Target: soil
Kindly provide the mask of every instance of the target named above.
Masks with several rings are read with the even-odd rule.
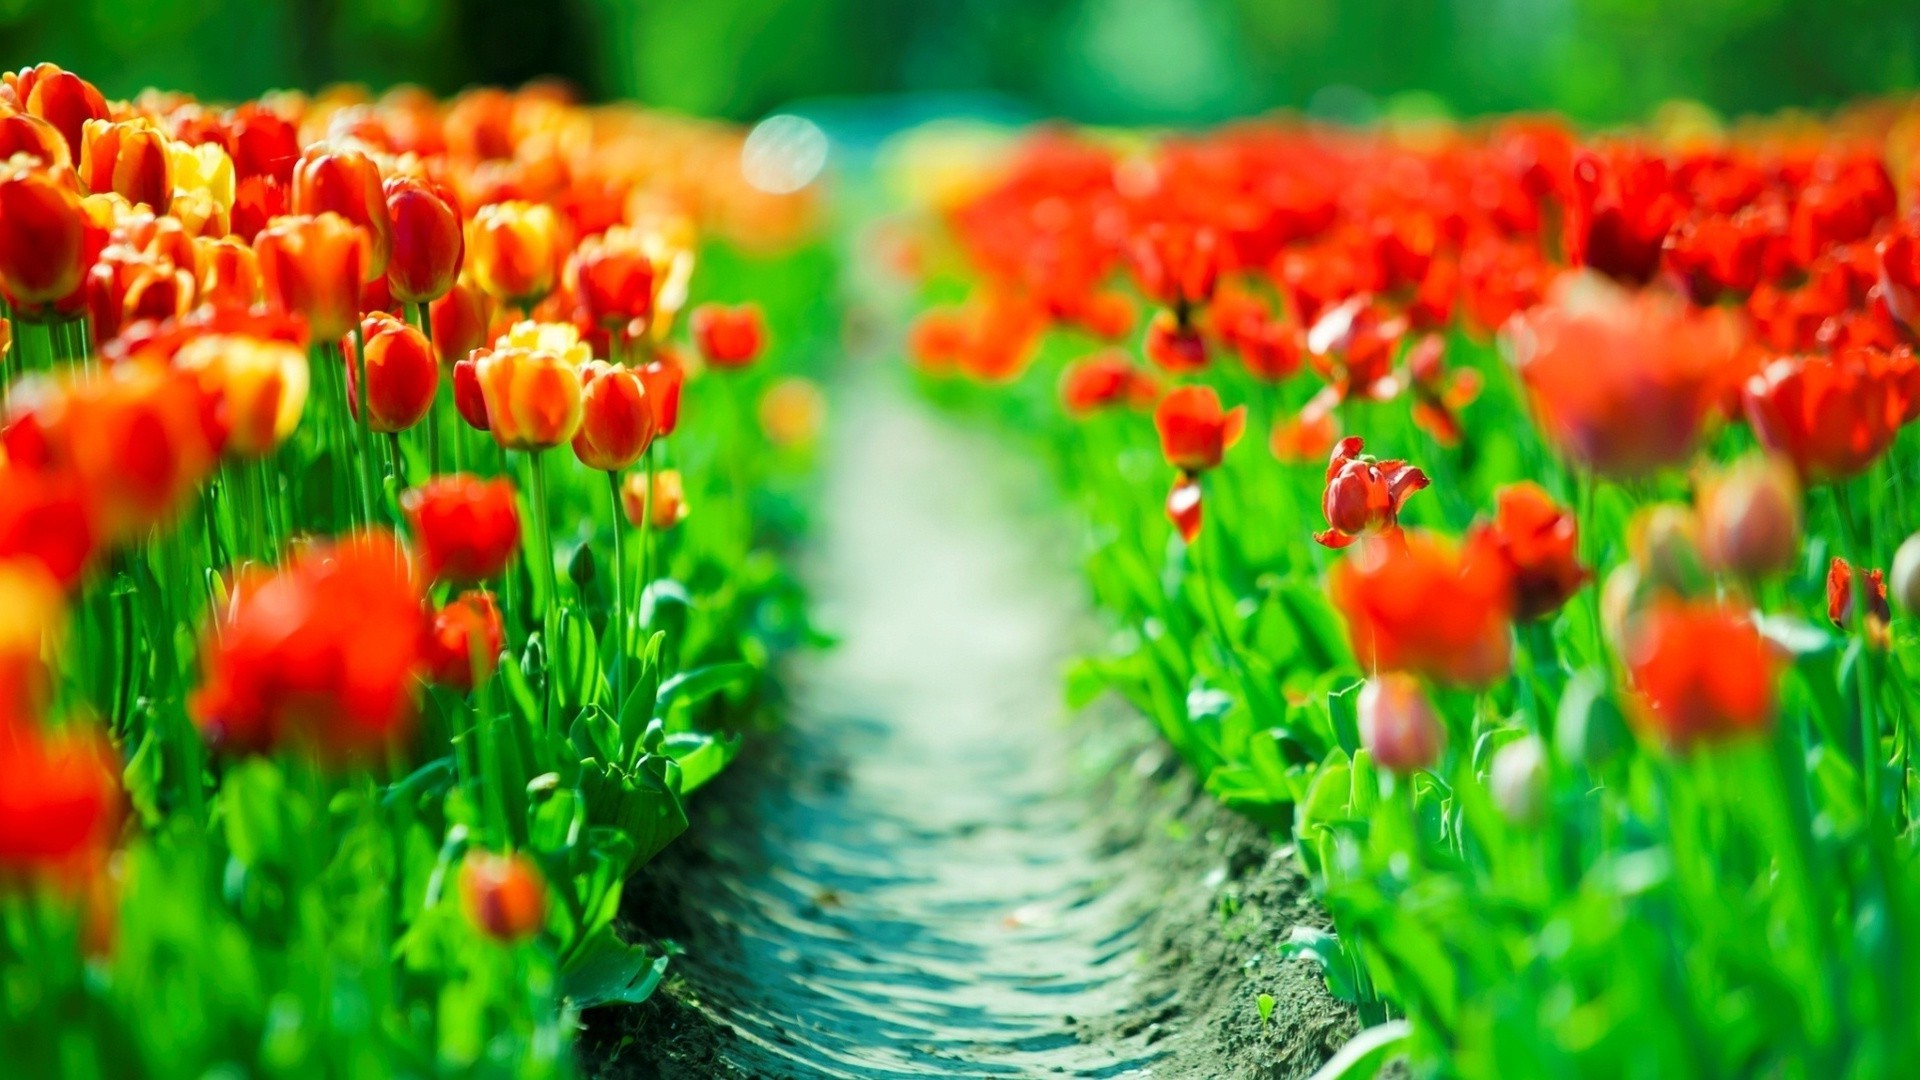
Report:
[[[695,826],[628,886],[628,934],[678,950],[667,985],[643,1006],[589,1013],[580,1051],[588,1074],[602,1077],[739,1078],[1035,1076],[1253,1078],[1308,1076],[1358,1028],[1350,1008],[1331,998],[1314,966],[1277,955],[1294,925],[1324,923],[1289,852],[1205,796],[1139,717],[1108,703],[1068,718],[1060,701],[1061,665],[1099,640],[1070,559],[1079,547],[1045,503],[1049,487],[1035,464],[931,414],[880,372],[854,374],[838,400],[818,537],[806,567],[823,622],[843,634],[840,646],[794,663],[795,710],[783,732],[754,741],[728,773],[696,797]]]

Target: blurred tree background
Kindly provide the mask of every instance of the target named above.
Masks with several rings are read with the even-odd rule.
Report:
[[[1800,105],[1819,107],[1859,94],[1913,88],[1920,79],[1920,0],[539,0],[0,0],[0,59],[10,68],[49,58],[93,78],[113,97],[156,85],[223,99],[350,79],[379,87],[410,80],[444,93],[472,83],[517,83],[540,74],[560,75],[598,98],[624,96],[691,112],[746,119],[797,99],[919,91],[999,94],[1035,112],[1095,122],[1197,123],[1282,107],[1357,118],[1392,96],[1423,92],[1458,113],[1550,107],[1599,125],[1642,116],[1663,99],[1688,96],[1730,114]]]

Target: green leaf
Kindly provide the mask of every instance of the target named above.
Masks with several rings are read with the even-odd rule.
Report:
[[[581,1010],[613,1003],[639,1004],[652,995],[664,977],[670,959],[665,955],[653,956],[644,949],[621,942],[610,926],[604,926],[575,949],[561,968],[559,988],[562,995]]]
[[[660,685],[653,712],[654,717],[664,719],[675,705],[683,701],[691,705],[735,683],[757,674],[758,669],[749,664],[738,662],[727,662],[705,666],[677,674]]]
[[[1401,1019],[1385,1022],[1360,1032],[1313,1074],[1311,1080],[1367,1080],[1378,1075],[1388,1062],[1405,1051],[1411,1041],[1412,1027],[1408,1021]]]
[[[681,792],[683,796],[697,789],[722,771],[738,753],[743,741],[740,735],[728,737],[706,732],[683,732],[667,735],[662,749],[679,765],[681,772]]]

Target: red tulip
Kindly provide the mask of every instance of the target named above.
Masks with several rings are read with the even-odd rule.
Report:
[[[590,468],[611,472],[630,467],[645,453],[655,434],[655,416],[641,377],[632,370],[593,360],[581,370],[583,382],[581,424],[572,441],[574,452],[581,462]]]
[[[427,181],[403,176],[385,181],[384,201],[391,224],[393,240],[392,255],[387,267],[387,280],[394,299],[411,305],[441,300],[453,290],[464,260],[465,246],[462,219],[452,196]],[[463,355],[466,349],[448,355]]]
[[[0,161],[8,161],[20,155],[36,159],[41,167],[51,170],[70,168],[73,161],[67,142],[52,124],[32,114],[0,111]]]
[[[360,151],[313,146],[303,152],[294,169],[291,188],[292,213],[317,217],[332,212],[359,228],[365,235],[366,252],[361,271],[363,281],[371,281],[386,274],[394,243],[392,222],[383,191],[379,165]]]
[[[1149,324],[1143,348],[1148,359],[1157,367],[1171,374],[1190,374],[1203,371],[1210,361],[1206,342],[1199,330],[1190,325],[1182,324],[1172,312],[1163,310],[1157,313]]]
[[[64,299],[79,288],[92,258],[88,248],[88,221],[78,195],[42,171],[13,169],[0,173],[0,285],[15,304],[34,308]]]
[[[387,312],[375,312],[362,322],[362,336],[365,342],[370,430],[381,433],[392,433],[408,430],[427,416],[434,402],[439,382],[439,369],[425,336],[417,329]],[[360,412],[358,364],[351,337],[341,342],[348,383],[349,406],[356,419]]]
[[[1185,543],[1192,544],[1197,538],[1203,525],[1203,496],[1200,484],[1190,473],[1177,473],[1165,503],[1165,512],[1168,519]]]
[[[72,588],[86,574],[99,550],[99,524],[82,482],[71,474],[48,472],[0,463],[0,560],[17,560],[36,564],[63,587]]]
[[[263,283],[258,256],[250,245],[234,237],[229,236],[217,238],[200,237],[195,239],[199,272],[198,292],[201,302],[219,308],[245,310],[260,301],[263,291]]]
[[[468,425],[476,430],[485,432],[490,430],[485,397],[479,381],[477,360],[470,357],[456,361],[452,376],[453,397],[457,412]]]
[[[1570,282],[1511,329],[1519,371],[1543,434],[1576,464],[1614,477],[1633,478],[1686,461],[1691,454],[1709,412],[1728,384],[1740,341],[1730,324],[1716,312],[1698,314],[1654,294],[1629,294],[1591,279]]]
[[[93,340],[104,344],[116,338],[127,325],[140,320],[163,320],[184,315],[194,304],[198,287],[192,272],[161,256],[113,243],[104,249],[86,277],[85,294]]]
[[[1539,619],[1559,610],[1592,576],[1578,560],[1577,522],[1571,511],[1554,503],[1545,490],[1529,480],[1502,487],[1497,493],[1495,517],[1491,525],[1481,527],[1490,545],[1505,563],[1513,590],[1514,617],[1523,621]]]
[[[487,344],[493,306],[487,295],[465,279],[455,283],[449,292],[430,304],[429,311],[433,345],[442,365],[450,366]]]
[[[75,725],[50,734],[39,732],[28,719],[8,714],[6,701],[0,701],[0,796],[0,884],[19,878],[70,887],[78,886],[102,871],[120,820],[119,757],[105,738]]]
[[[694,339],[702,354],[713,366],[721,368],[740,368],[751,364],[762,351],[766,334],[759,306],[751,303],[731,307],[710,303],[701,305],[691,313],[690,326]]]
[[[1418,531],[1369,538],[1333,570],[1330,593],[1346,620],[1353,649],[1363,667],[1375,671],[1407,671],[1461,686],[1486,686],[1505,676],[1509,671],[1512,586],[1501,555],[1485,541],[1471,536],[1464,547]]]
[[[1063,405],[1070,415],[1081,417],[1110,406],[1146,407],[1157,401],[1159,390],[1158,383],[1151,375],[1137,368],[1119,350],[1107,350],[1084,358],[1069,365],[1063,373],[1059,391]]]
[[[1858,622],[1854,615],[1855,595],[1855,570],[1849,563],[1837,556],[1831,560],[1826,585],[1829,619],[1837,627],[1844,629],[1855,626]],[[1892,615],[1883,572],[1877,568],[1866,572],[1868,611],[1867,625],[1870,635],[1883,637]]]
[[[1744,612],[1710,601],[1686,601],[1668,597],[1659,599],[1632,620],[1625,659],[1637,694],[1635,715],[1643,727],[1669,745],[1683,750],[1699,742],[1715,742],[1766,731],[1772,723],[1779,658]]]
[[[619,329],[636,320],[648,320],[652,313],[656,283],[656,269],[653,262],[625,229],[584,239],[568,262],[566,274],[568,285],[589,321],[598,326]]]
[[[1196,473],[1218,466],[1226,449],[1230,448],[1245,431],[1245,406],[1223,411],[1217,393],[1209,386],[1186,386],[1171,391],[1156,408],[1154,417],[1166,460],[1177,468],[1188,473]]]
[[[682,388],[685,376],[684,367],[671,351],[662,348],[656,350],[655,358],[640,369],[639,373],[655,415],[655,436],[663,439],[673,434],[678,425]]]
[[[484,481],[468,474],[456,473],[435,477],[403,494],[402,503],[426,575],[435,581],[482,582],[501,575],[518,550],[522,533],[514,488],[505,480]]]
[[[265,297],[279,310],[304,316],[314,341],[336,340],[349,334],[358,317],[360,284],[367,278],[368,243],[363,230],[338,214],[324,213],[316,217],[285,217],[277,220],[258,234],[253,244],[261,266]]]
[[[191,714],[212,744],[237,752],[262,752],[289,742],[310,747],[332,762],[367,758],[407,737],[414,714],[413,688],[422,668],[426,622],[419,587],[412,581],[403,553],[389,533],[374,533],[305,550],[276,574],[245,577],[235,583],[235,599],[219,612],[203,646],[203,682],[190,701]]]
[[[488,681],[497,669],[505,638],[504,628],[499,610],[491,595],[483,591],[468,591],[436,612],[424,649],[427,680],[434,684],[464,693]]]
[[[1399,460],[1380,461],[1361,453],[1364,443],[1360,437],[1347,437],[1335,446],[1327,469],[1323,508],[1330,527],[1315,534],[1314,540],[1330,548],[1345,548],[1365,532],[1397,530],[1397,519],[1406,498],[1429,485],[1429,478],[1419,469]]]
[[[91,193],[115,192],[131,202],[149,207],[156,213],[165,214],[171,205],[173,193],[172,163],[169,138],[147,120],[118,122],[90,121],[85,128],[80,170],[81,179]]]
[[[504,943],[521,941],[538,933],[545,926],[548,903],[548,888],[537,866],[524,854],[502,856],[476,851],[468,855],[462,866],[459,880],[464,907],[473,924],[489,937]]]
[[[1605,152],[1585,151],[1576,156],[1573,167],[1573,197],[1567,209],[1565,245],[1571,265],[1588,267],[1628,284],[1646,284],[1656,273],[1667,234],[1678,218],[1681,205],[1673,190],[1667,162],[1638,148],[1621,146]]]
[[[1920,413],[1920,368],[1910,354],[1854,346],[1829,355],[1794,356],[1773,360],[1745,384],[1745,410],[1758,438],[1771,450],[1791,460],[1808,482],[1844,479],[1864,471],[1891,446],[1900,427]]]

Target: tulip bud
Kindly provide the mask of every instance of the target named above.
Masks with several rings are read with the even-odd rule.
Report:
[[[160,215],[169,211],[173,192],[173,166],[169,139],[148,120],[116,122],[92,120],[84,126],[80,178],[91,193],[115,192],[135,204],[144,204]]]
[[[1892,596],[1908,614],[1920,614],[1920,533],[1907,538],[1896,551],[1892,564],[1891,575]]]
[[[1710,477],[1701,488],[1699,503],[1702,549],[1707,565],[1719,572],[1754,578],[1785,572],[1792,567],[1799,553],[1801,530],[1801,493],[1794,469],[1774,457],[1749,457]]]
[[[1706,583],[1699,534],[1699,522],[1690,508],[1670,502],[1646,507],[1629,523],[1628,546],[1648,585],[1684,594],[1698,592]]]
[[[1490,769],[1489,786],[1495,803],[1509,823],[1516,825],[1535,825],[1542,819],[1547,777],[1547,765],[1543,746],[1539,739],[1527,736],[1507,743],[1496,752]]]
[[[483,205],[471,222],[468,251],[475,280],[484,291],[495,298],[510,303],[527,304],[546,296],[553,288],[562,249],[559,219],[550,206],[514,201]]]
[[[425,649],[427,677],[433,684],[464,692],[486,682],[497,669],[505,638],[501,614],[491,595],[483,591],[468,591],[436,613]]]
[[[402,504],[427,576],[435,580],[474,582],[487,580],[501,574],[520,547],[521,529],[514,488],[504,480],[483,481],[471,475],[455,473],[436,477],[402,495]]]
[[[1358,702],[1358,722],[1361,742],[1379,766],[1401,776],[1430,766],[1437,760],[1446,740],[1445,728],[1416,678],[1403,673],[1393,672],[1376,675],[1363,685]]]
[[[385,182],[384,197],[393,232],[393,249],[387,272],[391,294],[399,301],[416,304],[437,301],[452,291],[464,260],[464,235],[460,216],[451,199],[425,181],[410,177],[396,177]]]
[[[691,313],[690,328],[701,353],[713,366],[721,368],[740,368],[751,364],[761,351],[765,336],[763,319],[757,305],[747,304],[731,307],[718,304],[703,304]]]
[[[92,257],[87,250],[89,225],[79,196],[40,170],[13,170],[0,177],[0,285],[18,306],[46,305],[63,299],[78,290]]]
[[[394,433],[410,429],[425,417],[434,403],[440,373],[424,334],[387,312],[375,312],[361,323],[366,352],[368,423],[373,432]],[[349,405],[356,419],[360,411],[359,364],[350,338],[342,343],[347,372]]]
[[[635,463],[646,450],[654,437],[655,418],[640,375],[628,369],[593,360],[582,371],[581,424],[571,442],[578,459],[590,468],[611,472],[621,470]]]
[[[357,319],[360,286],[364,280],[368,245],[364,231],[338,214],[324,213],[316,217],[281,217],[260,232],[253,243],[261,266],[264,296],[279,310],[304,316],[313,341],[339,340],[350,332]]]
[[[1199,482],[1187,473],[1178,473],[1165,502],[1165,515],[1185,543],[1192,544],[1200,533],[1203,521],[1203,492]]]
[[[524,853],[504,856],[476,851],[467,857],[460,873],[461,891],[465,908],[474,925],[491,938],[506,943],[517,942],[538,933],[545,924],[548,901],[548,887],[534,863]]]
[[[370,157],[357,151],[314,146],[303,153],[294,169],[292,181],[292,212],[316,217],[331,212],[362,229],[367,247],[360,281],[370,281],[385,275],[393,247],[392,225],[384,195],[379,167]]]
[[[655,436],[661,438],[669,437],[677,429],[685,370],[678,357],[663,347],[657,351],[656,358],[640,369],[639,373],[655,414]]]
[[[654,529],[668,530],[676,526],[688,516],[689,510],[685,502],[682,478],[677,470],[668,469],[657,472],[653,478],[652,498],[648,493],[645,473],[630,474],[622,486],[623,505],[628,521],[637,528],[649,522]]]

